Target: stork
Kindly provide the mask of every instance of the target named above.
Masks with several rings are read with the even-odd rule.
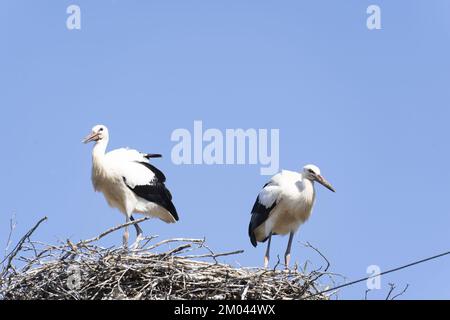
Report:
[[[284,235],[289,234],[289,238],[287,248],[285,254],[285,265],[287,269],[289,267],[291,247],[294,235],[300,225],[307,221],[311,214],[315,199],[315,189],[314,182],[318,182],[331,191],[336,192],[331,184],[322,176],[319,168],[314,165],[306,165],[301,172],[296,172],[284,170],[272,177],[270,181],[266,184],[260,192],[253,207],[251,214],[252,214],[249,226],[249,236],[252,244],[255,248],[258,242],[268,242],[264,260],[264,267],[267,268],[269,261],[270,247],[272,235]]]
[[[166,178],[162,172],[148,162],[150,158],[160,158],[161,154],[148,154],[125,148],[117,149],[106,153],[107,146],[109,141],[109,131],[105,125],[97,125],[92,128],[92,132],[83,140],[84,143],[95,142],[92,154],[92,181],[95,191],[102,192],[109,205],[120,210],[126,216],[126,223],[134,220],[132,214],[137,213],[152,217],[156,217],[167,223],[174,223],[179,220],[176,209],[172,202],[172,196],[165,184]],[[142,229],[135,223],[137,238],[132,248],[136,248],[142,238]],[[125,227],[123,238],[124,247],[128,249],[129,227]]]

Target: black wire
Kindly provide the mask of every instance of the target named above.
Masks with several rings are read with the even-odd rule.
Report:
[[[319,295],[332,291],[356,284],[367,280],[373,278],[377,277],[394,272],[410,267],[416,265],[432,260],[445,256],[450,254],[450,251],[449,251],[434,256],[417,261],[410,263],[406,265],[389,270],[373,275],[363,278],[344,284],[313,294],[306,297],[306,298],[310,298]]]

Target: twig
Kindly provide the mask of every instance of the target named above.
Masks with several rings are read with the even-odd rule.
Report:
[[[402,295],[406,292],[409,287],[409,284],[407,284],[403,290],[403,291],[398,294],[394,296],[393,296],[391,300],[394,300],[398,297]]]
[[[152,250],[163,245],[173,242],[183,242],[200,243],[204,243],[204,239],[199,239],[181,238],[175,238],[171,239],[167,239],[160,242],[156,244],[149,247],[148,246],[148,250]]]
[[[387,284],[391,287],[390,288],[385,300],[389,300],[390,296],[395,289],[396,288],[395,284],[391,283]]]
[[[324,272],[327,272],[329,268],[331,265],[329,261],[324,254],[321,253],[318,249],[313,246],[308,242],[304,246],[312,249],[316,252],[326,261],[327,265],[325,269],[324,268]]]
[[[193,255],[183,256],[180,258],[188,259],[207,258],[214,258],[212,259],[219,257],[233,255],[240,254],[244,253],[244,250],[235,250],[237,251],[233,251],[221,253],[216,254],[212,253],[200,255]]]
[[[12,241],[12,239],[11,241],[12,235],[16,227],[15,216],[15,214],[14,213],[10,220],[10,229],[7,240],[5,250],[5,258],[6,256],[8,251]]]
[[[47,217],[43,217],[36,223],[34,227],[27,232],[20,240],[12,251],[4,258],[0,264],[4,263],[7,258],[9,260],[8,261],[5,268],[2,273],[2,276],[11,266],[12,261],[19,251],[21,250],[24,243],[28,238],[29,241],[29,238],[39,226],[42,223],[47,220]]]
[[[145,217],[123,224],[122,224],[107,230],[99,235],[93,238],[87,240],[83,240],[77,243],[75,246],[84,245],[94,242],[95,242],[99,240],[105,236],[113,232],[129,226],[137,224],[150,219],[151,218],[146,217]]]

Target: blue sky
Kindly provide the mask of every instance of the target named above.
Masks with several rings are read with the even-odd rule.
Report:
[[[245,254],[222,261],[245,266],[261,266],[265,246],[252,247],[246,234],[251,208],[258,192],[268,178],[259,174],[259,166],[177,166],[171,163],[171,133],[178,128],[193,129],[193,120],[202,120],[205,128],[280,128],[280,167],[297,171],[306,163],[316,163],[337,189],[336,195],[320,187],[313,216],[297,233],[293,250],[293,260],[302,263],[307,259],[318,265],[321,261],[314,252],[297,244],[308,241],[321,250],[332,263],[331,270],[352,279],[364,276],[368,265],[377,264],[384,270],[449,249],[449,159],[450,3],[446,1],[279,1],[257,0],[90,1],[0,1],[0,133],[2,137],[0,224],[0,241],[6,242],[10,217],[15,213],[18,224],[14,241],[23,235],[40,217],[47,215],[49,220],[35,235],[39,240],[53,242],[58,240],[87,238],[123,221],[123,215],[108,207],[102,195],[94,193],[90,182],[91,146],[81,145],[80,140],[97,123],[107,124],[111,133],[110,149],[125,146],[148,152],[161,153],[166,157],[153,162],[166,173],[181,220],[177,225],[166,225],[159,221],[147,221],[141,226],[146,234],[157,234],[162,237],[206,237],[210,246],[218,251],[244,249]],[[405,298],[450,299],[450,261],[448,257],[383,277],[381,290],[368,294],[373,299],[386,297],[389,281],[400,287],[410,284]],[[374,3],[381,7],[382,30],[369,31],[366,27],[366,7]],[[75,3],[81,7],[81,30],[66,29],[66,7]],[[364,298],[365,283],[341,290],[340,298]],[[283,254],[288,238],[277,237],[272,243],[272,257]],[[106,239],[103,245],[122,244],[119,232]]]

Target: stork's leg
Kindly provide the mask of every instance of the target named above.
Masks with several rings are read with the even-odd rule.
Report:
[[[143,232],[141,228],[140,228],[138,224],[134,224],[136,231],[137,237],[134,243],[132,244],[131,249],[132,250],[134,250],[138,248],[139,244],[142,240],[144,238],[143,236]],[[130,220],[132,221],[136,221],[135,220],[133,216],[130,216]]]
[[[271,232],[268,238],[268,242],[266,252],[264,258],[264,268],[267,269],[269,263],[270,257],[270,249],[272,234]]]
[[[294,235],[294,232],[291,232],[289,236],[289,239],[287,247],[285,254],[285,265],[286,269],[288,269],[290,261],[291,256],[290,251],[291,253],[291,248]]]
[[[125,230],[124,229],[123,239],[123,243],[124,249],[128,249],[128,243],[129,235],[128,226],[124,228]],[[128,215],[126,215],[126,223],[129,223],[130,221],[130,219]]]
[[[137,237],[139,237],[143,235],[143,231],[142,230],[139,226],[138,224],[134,224],[135,230],[136,228],[136,233]],[[130,220],[132,221],[136,221],[135,220],[133,216],[130,216]]]

